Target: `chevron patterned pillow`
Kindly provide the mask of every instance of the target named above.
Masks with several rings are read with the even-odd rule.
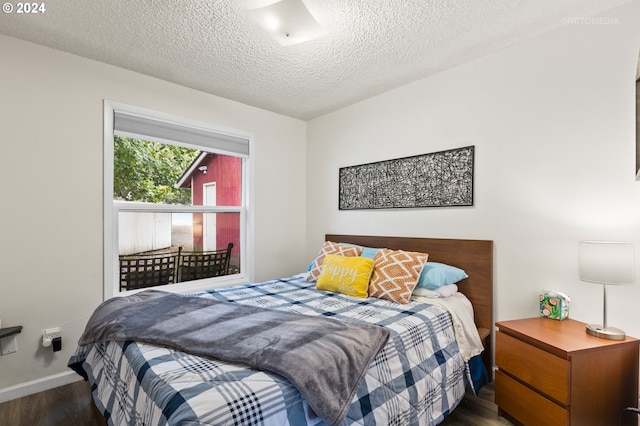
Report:
[[[343,245],[333,242],[325,241],[317,257],[312,264],[307,277],[307,281],[316,282],[321,272],[321,268],[325,257],[330,254],[334,254],[348,257],[359,256],[363,252],[361,247]]]
[[[374,268],[369,287],[369,296],[388,300],[404,304],[408,303],[419,278],[424,265],[428,258],[428,254],[424,253],[398,250],[380,249],[374,258]]]

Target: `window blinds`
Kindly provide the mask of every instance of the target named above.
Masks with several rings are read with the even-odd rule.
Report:
[[[249,157],[249,139],[217,132],[216,130],[176,123],[122,112],[114,111],[114,133],[133,138],[148,140],[158,139],[162,141],[171,141],[195,145],[199,147],[207,147],[217,152],[230,154],[243,157]]]

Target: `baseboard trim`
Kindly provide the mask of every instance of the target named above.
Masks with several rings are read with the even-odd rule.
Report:
[[[67,371],[27,382],[0,389],[0,403],[6,402],[15,399],[62,386],[78,381],[83,379],[78,374],[73,371]]]

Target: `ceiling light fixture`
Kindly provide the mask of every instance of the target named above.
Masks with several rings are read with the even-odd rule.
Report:
[[[267,6],[257,8],[249,11],[253,19],[273,36],[277,42],[283,45],[291,45],[300,43],[314,39],[326,33],[306,7],[302,0],[281,0]]]

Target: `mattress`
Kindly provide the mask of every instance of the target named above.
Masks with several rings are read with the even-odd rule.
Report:
[[[346,321],[361,321],[386,327],[391,333],[389,340],[370,365],[348,409],[343,425],[430,425],[439,423],[454,409],[463,397],[471,376],[468,363],[459,348],[451,313],[445,307],[422,300],[401,304],[374,298],[365,299],[316,290],[315,284],[304,280],[304,274],[287,278],[199,293],[190,296],[245,304],[315,316],[324,316]],[[258,371],[241,364],[208,359],[166,348],[128,341],[124,342],[103,342],[78,347],[69,364],[81,363],[90,383],[95,403],[110,425],[324,425],[325,421],[311,415],[305,400],[294,386],[281,376],[267,371]]]

